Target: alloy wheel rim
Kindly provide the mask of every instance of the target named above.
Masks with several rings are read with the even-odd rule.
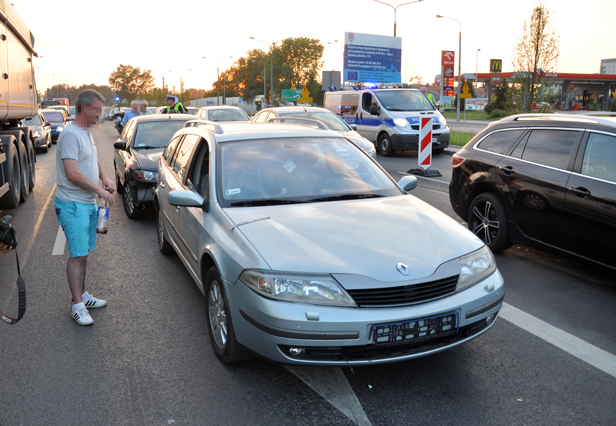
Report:
[[[224,349],[227,342],[227,324],[225,307],[223,298],[217,281],[213,281],[211,285],[208,299],[209,309],[209,315],[211,332],[215,342],[219,349]]]
[[[485,202],[482,207],[480,204],[473,209],[473,214],[475,218],[473,222],[473,232],[488,245],[492,244],[498,235],[499,225],[499,220],[497,211],[490,202]]]
[[[131,193],[130,188],[125,188],[123,192],[124,203],[128,211],[132,214],[134,213],[135,208]]]

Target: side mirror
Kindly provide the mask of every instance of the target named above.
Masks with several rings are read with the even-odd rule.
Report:
[[[380,115],[380,108],[378,105],[374,104],[372,104],[370,108],[370,114],[372,115],[376,115],[376,116]]]
[[[357,131],[357,125],[355,124],[350,124],[350,128],[354,131]]]
[[[399,186],[403,188],[406,191],[410,191],[416,188],[418,181],[416,177],[414,176],[403,176],[398,182]]]
[[[126,145],[128,144],[124,141],[118,141],[114,143],[114,148],[120,150],[126,150]]]
[[[206,212],[209,211],[209,204],[208,200],[204,198],[192,191],[188,190],[173,190],[168,195],[168,200],[169,204],[178,207],[195,207],[204,209]]]
[[[47,121],[45,122],[45,126],[51,126],[51,123]]]

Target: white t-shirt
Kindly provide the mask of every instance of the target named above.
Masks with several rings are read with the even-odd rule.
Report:
[[[77,202],[89,204],[96,203],[97,195],[96,193],[83,188],[68,180],[64,167],[63,159],[72,159],[78,161],[78,170],[89,180],[98,186],[99,182],[99,173],[96,147],[90,132],[74,123],[69,123],[61,133],[57,142],[56,168],[57,172],[57,185],[56,196],[61,200],[69,202]]]

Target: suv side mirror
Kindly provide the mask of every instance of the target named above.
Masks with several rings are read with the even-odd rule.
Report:
[[[370,108],[370,114],[372,115],[376,115],[376,116],[380,115],[380,108],[378,105],[374,104],[372,104]]]
[[[126,141],[118,141],[114,143],[114,148],[120,150],[126,150],[126,145],[127,145]]]

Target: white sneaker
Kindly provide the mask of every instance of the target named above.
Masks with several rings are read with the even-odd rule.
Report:
[[[72,311],[72,316],[75,321],[80,325],[93,325],[93,320],[89,314],[88,310],[85,306],[77,307],[73,306]]]
[[[82,297],[86,307],[89,308],[99,308],[103,307],[107,305],[107,301],[99,299],[98,299],[92,295],[91,295],[88,292],[84,293],[85,297]]]

